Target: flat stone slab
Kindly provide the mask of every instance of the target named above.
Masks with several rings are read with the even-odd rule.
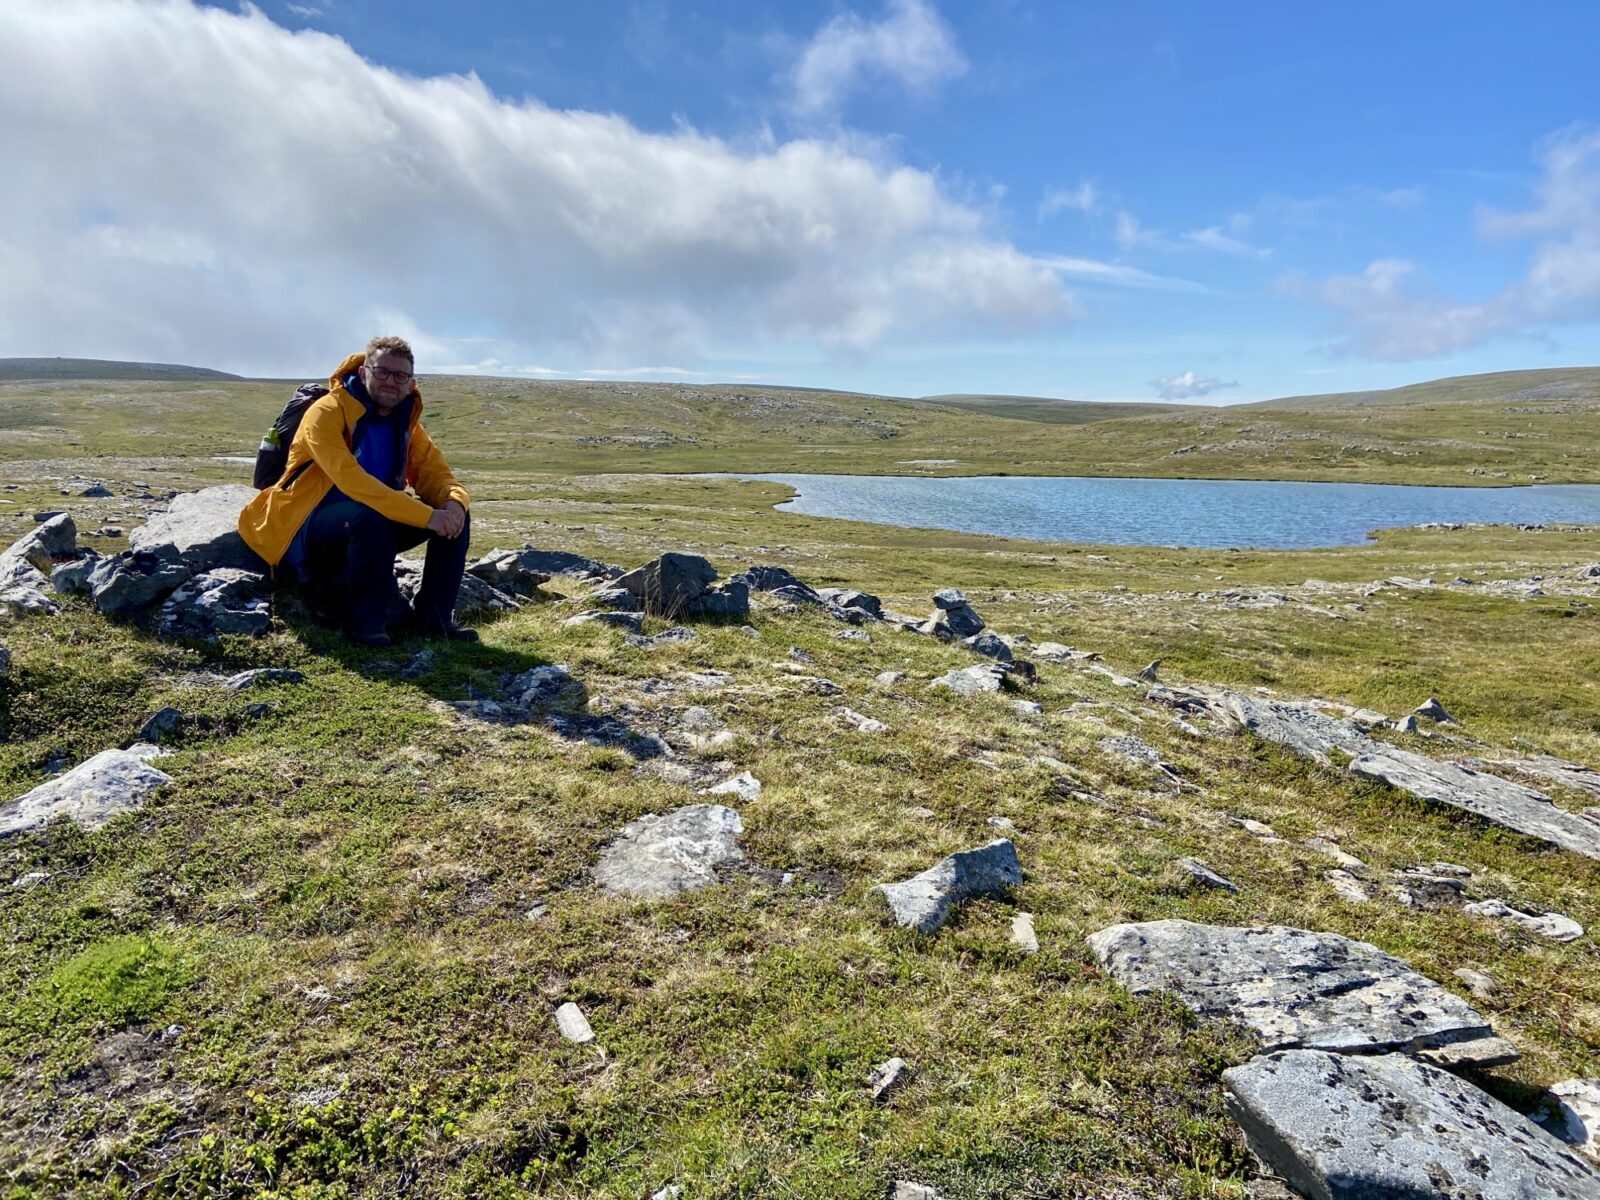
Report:
[[[1600,824],[1557,807],[1549,797],[1531,788],[1458,765],[1391,747],[1383,747],[1381,751],[1364,753],[1350,763],[1348,770],[1359,777],[1379,780],[1419,798],[1465,810],[1501,826],[1592,858],[1600,859]]]
[[[948,855],[932,867],[904,881],[874,887],[870,892],[884,896],[898,925],[915,929],[921,933],[933,933],[948,919],[956,905],[974,896],[999,892],[1022,882],[1022,873],[1014,844],[1009,839],[996,839],[981,847]]]
[[[1523,912],[1496,898],[1465,905],[1463,911],[1469,914],[1485,918],[1506,920],[1520,926],[1535,935],[1559,942],[1569,942],[1583,936],[1584,930],[1581,924],[1562,914],[1552,912],[1539,915]]]
[[[1302,1049],[1264,1055],[1223,1073],[1227,1108],[1242,1127],[1250,1147],[1302,1194],[1321,1200],[1593,1200],[1600,1197],[1600,1174],[1578,1154],[1502,1103],[1446,1071],[1398,1055],[1352,1056]]]
[[[149,766],[143,759],[127,751],[114,749],[101,752],[56,779],[49,780],[0,808],[0,837],[40,827],[58,816],[69,817],[85,830],[95,830],[117,815],[138,808],[153,790],[173,780],[165,773]]]
[[[998,692],[1001,688],[1006,672],[996,664],[983,663],[967,667],[952,670],[934,680],[929,686],[948,688],[963,696],[972,696],[980,694]]]
[[[1375,946],[1338,935],[1281,926],[1240,927],[1212,926],[1179,920],[1113,925],[1088,937],[1089,947],[1109,974],[1135,994],[1166,992],[1200,1015],[1238,1022],[1256,1035],[1265,1051],[1303,1047],[1350,1053],[1373,1053],[1479,1041],[1494,1037],[1488,1021],[1467,1002]],[[1506,1061],[1503,1047],[1488,1053],[1493,1061]]]
[[[1385,748],[1385,744],[1368,737],[1353,720],[1333,717],[1311,708],[1229,692],[1211,700],[1212,707],[1261,738],[1284,746],[1302,757],[1327,764],[1329,750],[1337,749],[1354,756]]]
[[[657,814],[647,814],[624,826],[615,840],[604,850],[593,873],[601,889],[614,894],[660,899],[715,883],[717,867],[742,862],[745,857],[735,838],[744,829],[739,814],[726,806],[714,804],[693,804]]]
[[[258,494],[255,489],[244,485],[221,485],[175,496],[167,511],[129,533],[130,550],[160,553],[165,546],[172,547],[190,570],[199,573],[222,567],[261,569],[262,564],[237,533],[237,524],[241,509]]]

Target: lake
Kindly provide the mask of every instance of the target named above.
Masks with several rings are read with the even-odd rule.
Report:
[[[1441,487],[1341,483],[1081,477],[923,477],[722,473],[719,477],[771,481],[790,485],[799,493],[778,510],[879,523],[1051,540],[1212,547],[1290,548],[1358,544],[1375,528],[1434,522],[1544,523],[1555,522],[1600,523],[1600,485],[1542,485],[1495,488]]]

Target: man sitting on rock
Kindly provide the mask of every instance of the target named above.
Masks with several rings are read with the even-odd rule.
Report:
[[[394,576],[395,555],[427,540],[425,569],[406,624],[425,635],[475,641],[477,632],[457,625],[452,616],[464,569],[469,536],[468,495],[420,423],[422,402],[415,384],[413,349],[399,337],[374,337],[363,352],[347,357],[328,380],[329,393],[308,407],[291,442],[282,478],[248,502],[238,518],[241,537],[270,565],[310,584],[316,593],[337,598],[347,638],[364,646],[388,646],[387,623],[402,607]]]

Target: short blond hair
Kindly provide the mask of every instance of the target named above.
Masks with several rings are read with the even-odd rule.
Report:
[[[396,336],[375,336],[368,343],[364,352],[365,359],[369,364],[377,357],[385,353],[391,353],[405,357],[411,364],[414,371],[415,359],[411,346],[403,339]]]

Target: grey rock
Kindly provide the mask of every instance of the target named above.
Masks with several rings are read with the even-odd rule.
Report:
[[[1527,787],[1453,763],[1386,746],[1360,755],[1349,764],[1348,770],[1358,777],[1382,781],[1418,798],[1466,810],[1496,824],[1592,858],[1600,859],[1600,825],[1555,806],[1548,796]]]
[[[44,575],[24,559],[16,558],[0,573],[0,618],[11,618],[33,615],[52,615],[59,611],[59,606],[46,591],[49,585]]]
[[[848,707],[840,709],[840,715],[859,732],[870,734],[884,733],[888,727],[883,721],[873,718]]]
[[[878,674],[874,678],[874,682],[881,686],[893,686],[903,680],[906,676],[906,672],[895,670],[888,670]]]
[[[159,743],[177,732],[184,726],[186,719],[182,711],[172,706],[164,706],[147,719],[140,728],[136,736],[140,742]]]
[[[506,697],[526,710],[573,706],[581,696],[582,686],[562,664],[549,664],[517,673],[511,677],[505,689]]]
[[[1575,940],[1583,935],[1583,927],[1577,922],[1559,913],[1536,915],[1523,912],[1496,898],[1465,905],[1462,911],[1475,916],[1505,920],[1518,925],[1534,935],[1558,942],[1566,942]]]
[[[1587,766],[1547,755],[1537,755],[1528,758],[1491,760],[1492,763],[1539,777],[1594,797],[1600,797],[1600,772]]]
[[[165,636],[209,638],[219,634],[259,635],[266,632],[270,624],[270,610],[266,595],[268,584],[264,576],[252,571],[223,567],[193,577],[179,586],[163,604],[160,616],[160,631]]]
[[[240,672],[228,677],[222,681],[222,686],[231,690],[241,690],[274,684],[284,685],[302,683],[305,679],[304,674],[298,670],[282,668],[256,668]]]
[[[0,682],[6,680],[9,676],[12,663],[12,654],[10,650],[4,646],[0,646]]]
[[[871,891],[884,897],[897,924],[926,934],[936,931],[950,916],[955,906],[974,896],[997,893],[1022,882],[1022,873],[1014,844],[1009,839],[996,839],[981,847],[951,854],[930,868],[904,881],[874,887]]]
[[[744,571],[730,577],[730,582],[736,581],[744,583],[751,590],[770,593],[785,592],[784,599],[818,602],[822,599],[817,591],[801,581],[789,569],[773,565],[752,565]]]
[[[436,661],[436,653],[430,649],[423,649],[410,659],[400,672],[402,677],[408,679],[416,679],[432,670]]]
[[[615,611],[597,611],[580,613],[563,621],[566,626],[579,626],[584,624],[599,623],[623,629],[636,634],[641,633],[643,626],[643,615],[637,612]]]
[[[1490,1039],[1494,1034],[1486,1019],[1462,999],[1375,946],[1336,935],[1280,926],[1244,927],[1208,926],[1179,919],[1111,926],[1088,937],[1089,947],[1109,974],[1136,994],[1167,992],[1199,1015],[1235,1021],[1250,1030],[1266,1050],[1307,1047],[1350,1053],[1374,1053]]]
[[[500,592],[528,598],[541,598],[540,586],[550,579],[550,574],[527,565],[527,559],[539,552],[508,550],[495,548],[467,567],[467,573],[489,584]]]
[[[1162,661],[1161,659],[1154,659],[1134,675],[1137,679],[1148,682],[1156,682],[1157,674]]]
[[[940,1192],[931,1186],[904,1180],[895,1180],[889,1200],[944,1200]]]
[[[692,629],[682,626],[672,626],[653,636],[645,636],[630,634],[624,634],[624,641],[632,646],[648,649],[661,645],[695,641],[697,636]]]
[[[863,630],[852,628],[848,628],[835,631],[832,636],[837,639],[870,644],[873,640],[870,634]]]
[[[1025,954],[1038,953],[1039,945],[1031,913],[1019,912],[1013,916],[1010,929],[1011,944]]]
[[[1454,718],[1447,712],[1439,700],[1435,697],[1431,697],[1426,701],[1413,710],[1413,715],[1426,718],[1438,723],[1456,723]]]
[[[566,551],[536,549],[528,544],[515,551],[493,551],[479,562],[485,561],[494,555],[509,554],[515,555],[517,570],[546,576],[565,575],[586,578],[615,578],[623,573],[620,567]]]
[[[1181,857],[1176,860],[1176,865],[1198,884],[1205,887],[1232,892],[1238,892],[1238,886],[1200,860],[1192,857]]]
[[[14,563],[25,562],[47,576],[58,562],[75,558],[77,554],[75,522],[67,513],[59,513],[25,534],[0,553],[0,575],[4,574]]]
[[[687,614],[710,616],[741,617],[748,616],[750,610],[748,589],[743,582],[729,580],[723,584],[710,587],[683,604],[681,611]]]
[[[936,608],[947,611],[968,606],[968,602],[964,592],[955,588],[942,588],[934,593],[932,599]]]
[[[191,577],[191,568],[177,559],[170,547],[164,554],[148,550],[128,551],[99,560],[87,578],[94,607],[106,615],[124,615],[132,613],[168,595]]]
[[[1013,661],[1012,649],[992,631],[986,630],[975,635],[962,639],[960,645],[976,653],[1003,662]]]
[[[1341,898],[1352,903],[1366,903],[1370,901],[1370,896],[1359,880],[1347,870],[1335,869],[1327,872],[1324,878]]]
[[[462,580],[452,614],[453,619],[458,622],[475,621],[521,608],[521,602],[518,598],[475,575],[465,574]],[[421,586],[424,572],[421,564],[402,558],[395,561],[395,578],[400,594],[408,602],[413,602]]]
[[[897,1056],[889,1059],[875,1067],[868,1076],[867,1085],[873,1101],[881,1104],[886,1102],[892,1093],[909,1080],[910,1074],[909,1066],[904,1059]]]
[[[593,874],[602,890],[615,894],[659,899],[715,883],[717,867],[741,863],[745,856],[735,840],[744,827],[737,812],[720,804],[693,804],[657,814],[648,814],[628,823],[601,855]]]
[[[1573,1146],[1593,1160],[1600,1160],[1600,1079],[1568,1079],[1554,1084],[1549,1089],[1545,1110],[1538,1118],[1541,1124],[1561,1141]],[[13,886],[21,885],[20,878]]]
[[[38,786],[0,808],[0,837],[40,827],[57,816],[67,816],[85,830],[95,830],[118,814],[137,809],[151,792],[172,779],[127,751],[112,749],[99,753],[64,774]]]
[[[1466,985],[1469,991],[1475,998],[1487,1000],[1493,997],[1495,990],[1494,978],[1483,972],[1472,968],[1456,968],[1452,974]]]
[[[616,579],[617,584],[637,596],[646,611],[662,615],[672,616],[682,611],[695,599],[705,592],[716,577],[716,571],[709,561],[701,556],[677,552],[668,552]]]
[[[927,620],[917,627],[920,632],[946,640],[958,640],[973,636],[983,631],[985,623],[972,607],[963,603],[954,607],[937,607]]]
[[[1351,1056],[1299,1049],[1265,1055],[1223,1073],[1228,1109],[1241,1126],[1252,1149],[1304,1195],[1325,1200],[1593,1200],[1600,1196],[1600,1174],[1581,1157],[1512,1109],[1446,1071],[1397,1055]]]
[[[609,585],[584,597],[583,602],[591,608],[620,612],[639,613],[643,611],[639,597],[625,588]]]
[[[952,670],[934,680],[929,686],[950,688],[960,695],[969,697],[984,693],[999,692],[1006,674],[999,665],[985,663]]]
[[[575,1003],[567,1002],[558,1007],[555,1014],[558,1030],[563,1038],[573,1043],[584,1044],[595,1040],[595,1035],[589,1022],[580,1008]]]
[[[33,519],[38,523],[43,523],[65,515],[64,510],[43,510],[34,512]]]
[[[701,795],[733,795],[746,802],[754,801],[761,795],[763,788],[761,781],[748,771],[743,771],[711,787],[701,790]]]
[[[108,538],[120,538],[124,536],[124,531],[121,527],[112,525],[103,525],[97,532],[97,536]]]
[[[163,547],[171,547],[191,572],[201,573],[221,567],[261,570],[263,564],[237,533],[237,524],[241,509],[257,494],[255,489],[244,485],[222,485],[174,497],[167,511],[129,533],[130,550],[161,553]]]
[[[109,498],[113,496],[113,492],[102,484],[94,484],[82,490],[79,494],[84,497],[89,498]]]
[[[873,619],[881,619],[882,611],[881,601],[877,596],[854,589],[846,588],[823,588],[817,593],[823,601],[831,606],[847,610],[855,610],[866,614]]]
[[[89,578],[101,560],[101,556],[95,551],[85,550],[78,559],[58,565],[49,573],[50,587],[59,594],[85,593],[90,589]]]
[[[1322,763],[1328,763],[1328,751],[1336,749],[1351,755],[1359,755],[1385,746],[1366,735],[1353,720],[1334,718],[1315,710],[1276,701],[1254,698],[1229,691],[1216,699],[1215,706],[1219,712],[1263,739],[1282,745],[1301,756]]]

